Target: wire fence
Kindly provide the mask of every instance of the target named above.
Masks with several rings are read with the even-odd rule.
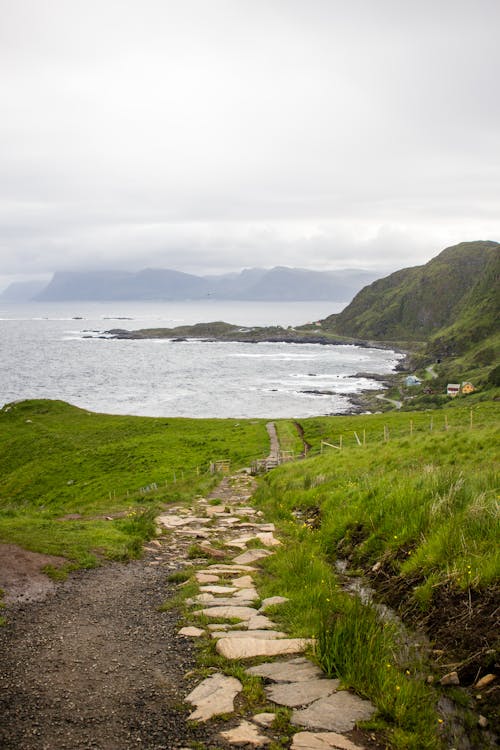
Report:
[[[387,443],[392,440],[409,439],[427,434],[452,431],[468,431],[473,430],[475,426],[474,412],[472,408],[465,418],[463,414],[457,415],[440,414],[438,415],[425,413],[411,418],[406,422],[400,419],[396,422],[378,423],[375,428],[354,430],[347,430],[332,436],[327,439],[321,438],[316,440],[314,451],[318,451],[322,454],[331,449],[336,450],[354,446],[361,447],[378,443]]]

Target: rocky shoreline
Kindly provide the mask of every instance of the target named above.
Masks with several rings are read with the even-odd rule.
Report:
[[[409,371],[410,350],[397,342],[370,341],[339,336],[315,329],[305,328],[257,327],[242,327],[222,322],[215,322],[168,328],[130,330],[124,329],[111,329],[103,332],[103,338],[125,340],[166,339],[174,343],[195,339],[200,342],[212,343],[220,341],[242,343],[286,343],[295,344],[342,345],[389,350],[404,355],[392,373],[384,374],[365,372],[356,373],[349,378],[366,378],[380,383],[380,389],[368,389],[348,395],[351,407],[347,413],[358,414],[379,410],[380,402],[375,410],[374,394],[380,390],[393,387],[398,381],[400,372]],[[322,396],[332,393],[312,390],[306,392]],[[332,412],[328,416],[335,416],[346,412]]]
[[[283,343],[333,345],[346,345],[357,346],[361,348],[374,348],[394,351],[398,353],[407,354],[407,348],[403,348],[400,342],[391,342],[370,340],[341,336],[315,328],[306,327],[302,328],[284,328],[280,326],[262,327],[243,327],[223,322],[201,323],[189,326],[180,326],[173,328],[154,328],[131,330],[118,328],[104,331],[102,335],[107,338],[127,340],[158,339],[168,339],[174,342],[180,342],[193,339],[210,343],[223,341],[245,343]]]

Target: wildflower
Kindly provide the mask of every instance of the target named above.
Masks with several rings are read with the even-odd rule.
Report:
[[[438,723],[441,724],[443,723],[443,719],[439,718],[438,719]]]
[[[410,673],[411,675],[410,670],[406,669],[408,670],[405,671],[406,675],[410,675]]]
[[[393,538],[396,539],[399,537],[396,535],[395,534]]]
[[[400,690],[400,686],[398,685],[396,685],[396,691],[399,691]]]

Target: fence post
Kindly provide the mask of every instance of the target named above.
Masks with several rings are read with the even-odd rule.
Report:
[[[366,446],[366,431],[364,428],[363,433],[363,446]]]
[[[413,434],[413,419],[411,419],[410,422],[410,436],[414,435]]]
[[[342,435],[340,435],[339,440],[339,446],[341,450],[343,445],[343,440]]]
[[[432,433],[433,429],[433,418],[431,415],[430,422],[430,430]]]

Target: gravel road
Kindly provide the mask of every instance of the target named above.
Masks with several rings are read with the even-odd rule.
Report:
[[[42,601],[8,606],[8,626],[0,628],[0,749],[7,750],[125,750],[132,748],[151,750],[170,750],[183,747],[198,736],[199,729],[187,727],[182,703],[186,690],[185,674],[194,664],[191,643],[177,635],[178,624],[175,612],[159,613],[156,607],[170,595],[165,573],[146,559],[124,565],[114,564],[73,575]]]

